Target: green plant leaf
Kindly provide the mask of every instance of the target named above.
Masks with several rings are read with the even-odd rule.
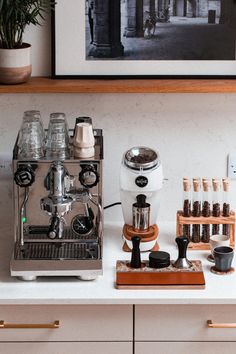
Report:
[[[45,14],[51,10],[52,10],[56,3],[54,0],[0,0],[0,46],[7,48],[15,48],[21,46],[22,42],[22,36],[24,32],[26,26],[31,24],[36,25],[41,25],[45,18]]]

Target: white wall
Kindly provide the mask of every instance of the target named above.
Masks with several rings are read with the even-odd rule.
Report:
[[[0,159],[8,160],[11,156],[14,141],[21,122],[23,111],[27,109],[40,109],[45,125],[47,125],[49,113],[55,111],[65,111],[71,128],[74,123],[74,118],[80,115],[87,115],[93,117],[95,127],[103,129],[105,146],[104,187],[105,205],[119,200],[119,170],[121,158],[124,151],[134,145],[146,145],[159,150],[163,162],[164,174],[167,179],[163,191],[160,219],[175,221],[175,210],[180,207],[182,198],[181,187],[181,180],[183,176],[222,177],[226,175],[226,163],[228,151],[236,150],[236,121],[235,117],[236,105],[236,94],[231,94],[30,94],[1,94],[0,99]],[[33,75],[50,75],[50,27],[48,23],[45,27],[30,29],[25,37],[33,44]],[[5,170],[4,163],[0,163],[1,193],[0,204],[2,212],[0,216],[0,222],[11,221],[11,180],[9,176],[9,171]],[[105,212],[105,221],[121,220],[120,208],[116,207]],[[232,189],[233,205],[236,206],[236,188]],[[36,49],[39,44],[41,49]]]

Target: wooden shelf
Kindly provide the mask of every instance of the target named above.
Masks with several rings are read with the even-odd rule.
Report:
[[[17,85],[0,85],[0,93],[236,93],[236,80],[230,79],[136,79],[92,80],[88,79],[76,80],[53,79],[41,77],[33,77],[28,83]]]

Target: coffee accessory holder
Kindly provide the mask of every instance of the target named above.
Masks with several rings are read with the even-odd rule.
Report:
[[[191,216],[189,217],[185,217],[183,216],[183,212],[179,210],[178,212],[177,210],[176,221],[176,236],[178,237],[182,235],[184,226],[185,225],[229,225],[230,242],[230,246],[234,249],[235,239],[235,223],[236,219],[235,212],[231,211],[229,216],[228,217],[222,216],[222,212],[219,217],[209,216],[211,217],[202,217],[204,216],[196,217]],[[209,243],[197,242],[199,243],[189,242],[188,248],[191,250],[210,250],[210,246]]]
[[[170,261],[168,252],[156,251],[150,253],[149,257],[149,261],[139,261],[139,243],[135,237],[132,238],[133,247],[132,251],[131,262],[126,260],[118,260],[116,264],[116,288],[119,289],[176,289],[205,289],[205,280],[201,262],[200,260],[192,260],[189,262],[186,257],[186,253],[188,240],[183,236],[178,239],[177,243],[179,250],[179,255],[177,261]]]

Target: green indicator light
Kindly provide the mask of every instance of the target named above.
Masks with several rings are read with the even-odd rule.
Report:
[[[26,221],[26,217],[22,217],[22,222],[25,223]]]

